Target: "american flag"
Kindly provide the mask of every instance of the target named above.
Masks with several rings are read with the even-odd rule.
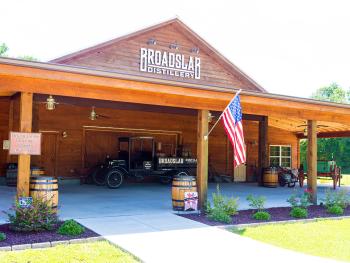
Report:
[[[243,128],[242,121],[242,111],[240,101],[240,97],[236,96],[230,103],[224,111],[222,117],[224,127],[233,147],[234,159],[234,168],[241,164],[246,162],[246,152],[245,148]]]

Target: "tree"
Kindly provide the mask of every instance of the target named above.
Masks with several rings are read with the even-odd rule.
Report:
[[[7,53],[8,49],[9,50],[8,46],[4,43],[3,42],[0,46],[0,56],[8,56]],[[32,56],[28,55],[22,55],[24,56],[19,56],[15,58],[26,60],[33,61],[39,61],[38,59]]]
[[[0,46],[0,56],[6,55],[5,54],[8,50],[8,48],[6,44],[4,43],[3,42]]]
[[[318,100],[328,101],[332,102],[343,103],[349,103],[349,91],[347,92],[336,83],[333,83],[328,86],[323,86],[325,87],[320,88],[314,93],[313,93],[311,97]]]
[[[342,171],[350,172],[350,152],[347,150],[350,149],[350,138],[319,138],[317,141],[318,159],[329,160],[336,160],[337,164],[342,167]],[[342,88],[336,83],[333,83],[328,86],[323,87],[318,89],[315,93],[312,94],[312,98],[320,100],[333,102],[344,103],[350,103],[349,97],[350,93]],[[300,157],[301,163],[305,163],[307,156],[307,140],[300,140]]]

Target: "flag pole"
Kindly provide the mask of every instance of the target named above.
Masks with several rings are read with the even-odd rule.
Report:
[[[204,136],[204,140],[208,140],[208,137],[212,131],[218,123],[222,117],[227,108],[235,98],[239,95],[242,90],[243,89],[239,89],[236,93],[235,95],[228,104],[222,112],[218,119],[215,123],[211,128],[207,134],[207,135]]]

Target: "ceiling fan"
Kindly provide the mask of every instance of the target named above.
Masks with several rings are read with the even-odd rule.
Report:
[[[97,114],[95,110],[95,106],[92,106],[91,113],[90,111],[89,118],[91,120],[96,120],[96,119],[101,117],[102,118],[110,118],[110,117],[105,115]]]
[[[330,127],[327,125],[317,125],[317,128],[321,128],[324,127],[322,128]],[[305,127],[309,126],[306,124],[302,124],[304,125],[299,125],[296,127]]]
[[[303,135],[306,136],[307,136],[307,127],[308,127],[307,123],[305,124],[296,126],[299,127],[304,127],[303,131]],[[316,129],[317,128],[326,128],[330,126],[325,125],[317,125]]]

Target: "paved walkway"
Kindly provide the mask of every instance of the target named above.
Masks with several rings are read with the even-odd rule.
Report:
[[[189,220],[170,213],[161,213],[159,214],[97,218],[77,219],[80,223],[92,229],[98,233],[104,236],[110,241],[138,257],[143,261],[152,263],[193,262],[198,262],[202,263],[207,262],[219,263],[232,262],[267,262],[271,263],[304,262],[312,263],[333,262],[333,261],[306,255],[279,248],[231,233],[225,230],[214,227],[209,227],[200,223]]]

